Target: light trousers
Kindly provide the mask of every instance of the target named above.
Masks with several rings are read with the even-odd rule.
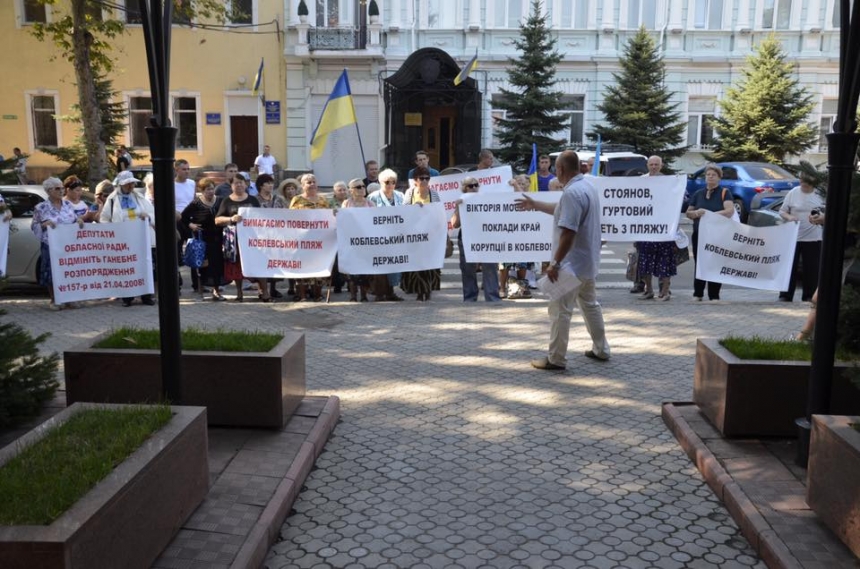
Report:
[[[575,306],[579,306],[588,332],[592,340],[592,350],[599,358],[608,358],[610,354],[610,348],[605,336],[605,326],[601,307],[597,300],[595,280],[582,280],[581,286],[558,298],[549,302],[548,311],[550,319],[550,337],[548,361],[553,364],[561,366],[566,366],[566,356],[569,340],[571,318]]]

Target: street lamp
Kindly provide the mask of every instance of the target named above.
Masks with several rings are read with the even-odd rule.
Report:
[[[150,119],[150,126],[145,129],[149,138],[154,180],[154,202],[156,225],[156,265],[158,273],[159,321],[161,348],[162,398],[173,403],[182,403],[180,358],[182,349],[180,331],[178,277],[178,258],[176,232],[175,197],[173,178],[177,129],[171,126],[169,105],[170,48],[173,0],[140,0],[139,5],[141,15],[151,89],[153,114]]]
[[[850,192],[860,136],[857,132],[857,109],[860,90],[860,3],[855,0],[840,0],[840,41],[839,94],[837,114],[832,133],[827,134],[829,179],[826,203],[827,218],[824,226],[813,351],[806,417],[797,420],[800,438],[796,462],[803,467],[807,465],[812,415],[829,412],[836,341],[836,333],[841,291],[841,279]]]

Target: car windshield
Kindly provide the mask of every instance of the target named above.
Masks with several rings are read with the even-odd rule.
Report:
[[[778,166],[770,164],[748,164],[743,166],[752,180],[790,180],[795,179],[795,176]]]
[[[613,157],[608,160],[610,173],[609,171],[609,176],[628,176],[639,175],[647,173],[647,160],[639,157]]]

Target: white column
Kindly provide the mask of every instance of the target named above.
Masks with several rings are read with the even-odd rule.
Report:
[[[750,0],[738,0],[738,17],[734,29],[739,31],[752,29],[749,18],[750,8]]]
[[[683,30],[683,21],[682,16],[684,5],[684,0],[671,0],[670,4],[669,13],[668,30],[671,32],[676,33]]]
[[[391,11],[389,25],[389,29],[400,29],[401,25],[400,17],[401,15],[401,0],[390,0],[390,9]]]
[[[603,0],[602,7],[602,11],[601,30],[616,30],[615,17],[614,0]]]
[[[480,0],[470,0],[469,7],[469,15],[468,28],[471,30],[477,30],[481,28],[481,4]]]

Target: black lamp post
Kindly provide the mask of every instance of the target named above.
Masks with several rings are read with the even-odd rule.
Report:
[[[838,110],[832,133],[827,134],[829,179],[826,203],[826,222],[824,226],[814,341],[806,417],[797,420],[800,439],[797,462],[802,467],[807,465],[812,415],[829,412],[841,288],[841,279],[850,193],[860,137],[857,133],[857,108],[860,89],[860,3],[853,0],[840,0],[840,57]]]
[[[156,263],[158,274],[159,317],[161,349],[162,397],[173,403],[182,403],[180,358],[181,354],[178,278],[178,258],[176,233],[175,196],[173,178],[177,129],[171,126],[169,104],[170,48],[173,0],[141,0],[139,4],[141,15],[151,89],[153,113],[146,131],[150,142],[151,159],[153,165],[156,227]]]

